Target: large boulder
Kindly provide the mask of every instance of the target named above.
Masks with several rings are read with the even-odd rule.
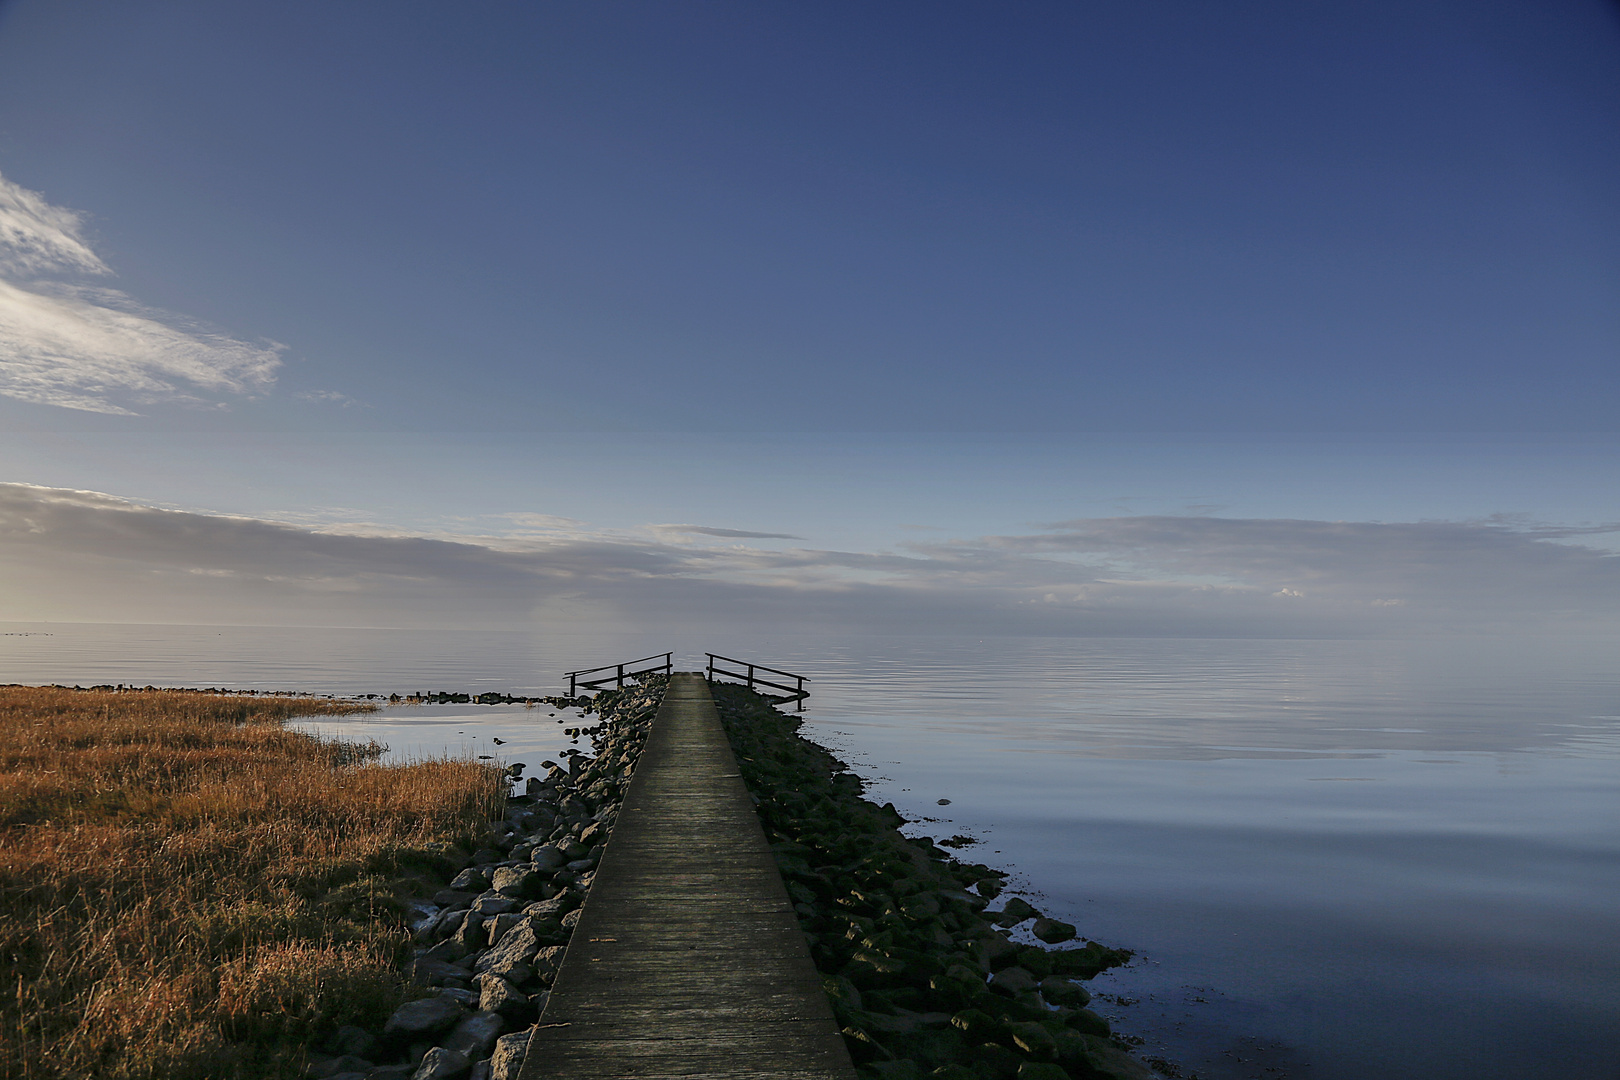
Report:
[[[432,898],[433,903],[445,909],[462,909],[467,908],[478,893],[448,887],[437,891]]]
[[[991,970],[998,970],[1016,963],[1021,950],[1020,946],[998,933],[991,932],[983,935],[978,941],[980,954],[983,959],[985,967]]]
[[[532,863],[538,870],[545,871],[554,870],[564,865],[568,860],[566,854],[556,844],[548,844],[537,848],[532,852],[531,859]]]
[[[455,963],[467,956],[468,952],[465,946],[451,938],[446,938],[423,952],[419,958],[423,960],[440,961],[446,963]]]
[[[493,916],[511,912],[521,906],[521,901],[513,897],[490,891],[479,896],[472,904],[472,909],[475,914],[483,916]]]
[[[1057,1057],[1057,1049],[1054,1037],[1041,1023],[1034,1021],[1025,1021],[1009,1025],[1009,1030],[1015,1045],[1033,1058],[1043,1061],[1051,1061]]]
[[[1059,1065],[1048,1062],[1027,1061],[1020,1066],[1016,1075],[1016,1080],[1069,1080],[1069,1073]]]
[[[1098,1037],[1108,1037],[1112,1032],[1106,1019],[1089,1008],[1081,1008],[1068,1015],[1064,1022],[1070,1027],[1083,1034]]]
[[[988,897],[971,893],[958,889],[939,889],[939,895],[947,899],[966,906],[971,910],[977,912],[986,907],[988,903]]]
[[[580,901],[576,895],[570,892],[564,892],[549,899],[529,904],[522,909],[525,915],[542,919],[560,920],[564,915],[579,905]]]
[[[997,923],[1004,927],[1011,927],[1039,915],[1038,911],[1025,901],[1018,897],[1012,897],[1006,901],[1001,912],[997,913],[991,913]]]
[[[1066,1032],[1057,1036],[1060,1060],[1076,1074],[1089,1076],[1099,1080],[1159,1080],[1157,1074],[1103,1037],[1092,1035],[1071,1036]]]
[[[484,920],[486,916],[476,911],[468,910],[463,915],[460,923],[450,937],[468,953],[472,953],[487,946],[487,939],[484,929]]]
[[[498,1037],[504,1032],[506,1025],[502,1017],[493,1012],[480,1011],[462,1019],[444,1040],[443,1044],[445,1048],[461,1052],[471,1060],[483,1059],[491,1052]]]
[[[549,946],[538,949],[531,962],[536,974],[544,982],[549,985],[560,967],[566,951],[566,946]]]
[[[522,1067],[531,1033],[529,1030],[500,1037],[497,1041],[490,1060],[491,1067],[490,1080],[517,1080]]]
[[[487,975],[482,978],[479,1011],[498,1014],[510,1024],[532,1022],[537,1014],[535,1006],[527,996],[498,976]]]
[[[440,1047],[434,1047],[428,1051],[412,1076],[412,1080],[461,1080],[471,1072],[472,1062],[464,1053]]]
[[[526,920],[526,916],[520,913],[513,912],[492,917],[484,920],[484,930],[487,941],[492,946],[496,945],[506,933]]]
[[[454,890],[466,892],[476,895],[485,891],[490,888],[490,878],[486,872],[476,867],[470,867],[461,871],[451,883],[450,888]]]
[[[537,899],[540,894],[541,886],[546,883],[547,875],[530,867],[518,866],[514,867],[502,867],[495,870],[491,878],[491,883],[494,890],[503,896],[518,900]]]
[[[1091,993],[1076,982],[1056,976],[1052,976],[1041,981],[1039,988],[1043,998],[1048,1002],[1055,1005],[1079,1008],[1086,1006],[1091,1000]]]
[[[1030,972],[1020,966],[1012,966],[998,972],[989,980],[989,985],[992,990],[1010,997],[1036,990],[1040,984]]]
[[[449,986],[463,985],[471,978],[471,972],[458,965],[442,961],[428,959],[424,957],[416,960],[410,966],[411,979],[416,984],[424,986],[451,985]]]
[[[1055,944],[1075,939],[1077,932],[1075,925],[1044,917],[1037,918],[1033,925],[1032,932],[1035,937],[1049,944]]]
[[[393,1013],[384,1026],[384,1035],[405,1038],[432,1035],[452,1027],[465,1015],[465,1011],[460,1004],[449,998],[440,996],[422,999],[406,1003]]]
[[[481,975],[495,975],[515,984],[523,983],[534,975],[536,966],[554,971],[556,965],[550,960],[553,955],[558,957],[555,963],[560,963],[561,947],[556,945],[542,950],[537,929],[532,921],[526,921],[509,930],[496,945],[483,954],[475,963],[474,970]],[[535,960],[538,953],[544,954],[540,960]]]

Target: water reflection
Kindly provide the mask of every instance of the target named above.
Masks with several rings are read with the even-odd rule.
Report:
[[[292,721],[290,726],[325,737],[359,741],[375,741],[389,747],[381,762],[402,763],[445,757],[481,760],[503,767],[524,766],[524,775],[540,775],[545,760],[560,761],[571,749],[590,750],[579,738],[567,734],[583,723],[580,711],[549,706],[491,705],[384,705],[377,713],[352,716],[307,718]]]

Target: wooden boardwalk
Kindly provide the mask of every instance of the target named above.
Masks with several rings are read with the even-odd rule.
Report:
[[[538,1027],[531,1039],[521,1079],[695,1077],[854,1080],[855,1074],[760,824],[702,676],[675,674],[661,705]]]

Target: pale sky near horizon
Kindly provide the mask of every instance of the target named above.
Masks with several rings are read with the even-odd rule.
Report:
[[[419,3],[143,4],[15,0],[0,5],[0,619],[194,620],[228,607],[244,621],[511,624],[573,612],[600,619],[817,617],[838,624],[1068,633],[1344,633],[1612,627],[1620,602],[1620,339],[1620,8],[1594,0],[1326,4],[496,3],[455,10]]]

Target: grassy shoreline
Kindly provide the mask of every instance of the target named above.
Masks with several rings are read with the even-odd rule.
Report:
[[[291,716],[349,713],[370,706],[323,699],[141,690],[93,690],[0,686],[0,979],[0,1077],[33,1080],[91,1076],[116,1078],[289,1077],[300,1074],[309,1043],[340,1024],[377,1025],[408,996],[401,968],[410,955],[405,903],[453,872],[506,805],[501,771],[465,761],[431,761],[387,768],[373,763],[382,747],[331,742],[282,727]]]

